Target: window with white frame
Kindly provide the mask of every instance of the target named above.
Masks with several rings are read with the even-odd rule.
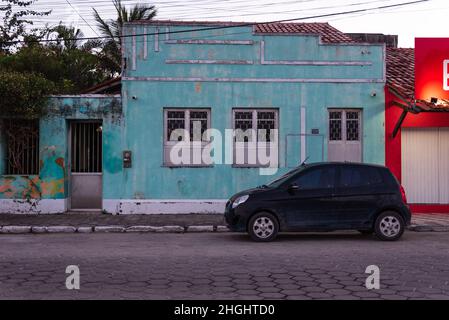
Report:
[[[166,108],[164,111],[164,164],[170,166],[200,166],[209,165],[208,159],[205,160],[202,153],[205,146],[209,142],[210,138],[205,130],[210,129],[210,109],[184,108]]]
[[[234,143],[234,153],[233,160],[235,166],[242,166],[246,167],[250,166],[261,167],[278,167],[278,109],[233,109],[233,115]]]

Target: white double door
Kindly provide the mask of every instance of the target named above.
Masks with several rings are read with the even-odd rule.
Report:
[[[328,116],[328,161],[337,161],[360,162],[362,161],[362,123],[361,110],[355,109],[329,109]]]

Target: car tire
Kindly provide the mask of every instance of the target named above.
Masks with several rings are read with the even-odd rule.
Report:
[[[389,241],[393,241],[397,240],[401,237],[403,233],[405,228],[405,224],[404,220],[400,214],[396,212],[392,211],[387,211],[380,214],[377,218],[375,222],[374,231],[376,235],[380,240]]]
[[[259,212],[252,216],[248,224],[248,232],[252,239],[252,240],[260,242],[266,242],[273,241],[276,237],[279,231],[279,224],[277,218],[273,214],[266,212]]]

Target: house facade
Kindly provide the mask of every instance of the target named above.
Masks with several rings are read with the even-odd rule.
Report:
[[[40,120],[39,143],[39,171],[31,175],[4,171],[0,181],[0,204],[2,212],[34,211],[43,213],[94,209],[115,214],[146,213],[221,213],[229,196],[243,189],[265,184],[305,161],[350,161],[385,164],[385,44],[358,43],[326,23],[257,24],[145,21],[126,24],[123,31],[123,66],[120,96],[100,95],[69,97],[53,97],[50,101],[52,115]],[[36,189],[35,193],[23,192],[31,183]],[[250,134],[240,136],[235,134],[239,130]],[[58,181],[57,186],[48,187],[48,183]],[[2,145],[7,145],[6,139],[2,139]]]
[[[386,164],[393,172],[405,189],[413,213],[449,213],[449,106],[415,99],[415,50],[411,48],[387,48],[387,75],[385,115],[386,142],[385,144]]]

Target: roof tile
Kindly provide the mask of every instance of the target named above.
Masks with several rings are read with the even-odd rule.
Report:
[[[386,62],[387,72],[387,85],[388,85],[394,88],[407,99],[411,101],[415,100],[414,92],[415,90],[415,73],[414,48],[387,48]],[[449,105],[445,104],[435,104],[421,100],[416,102],[416,105],[424,111],[449,111]]]

